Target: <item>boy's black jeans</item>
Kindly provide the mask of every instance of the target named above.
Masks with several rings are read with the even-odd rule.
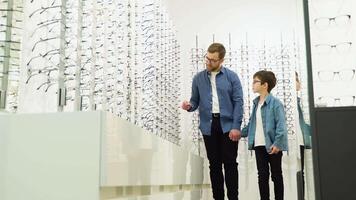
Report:
[[[258,172],[258,181],[261,200],[270,200],[269,180],[270,170],[271,172],[271,176],[274,183],[274,191],[276,200],[284,200],[284,188],[282,172],[282,157],[283,153],[281,151],[277,154],[270,155],[266,150],[265,146],[258,146],[254,148],[255,152]]]

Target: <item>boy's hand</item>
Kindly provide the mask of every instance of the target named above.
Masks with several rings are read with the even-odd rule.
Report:
[[[182,105],[181,106],[183,110],[187,110],[187,112],[190,108],[191,110],[191,106],[190,102],[186,101],[183,101]]]
[[[236,141],[240,140],[241,136],[241,131],[240,131],[236,129],[232,129],[229,133],[229,137],[232,141]]]
[[[278,147],[274,146],[271,147],[271,152],[268,154],[277,154],[281,151],[280,150]]]

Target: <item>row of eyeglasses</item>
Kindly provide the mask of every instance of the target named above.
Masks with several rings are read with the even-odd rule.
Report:
[[[18,94],[19,85],[20,63],[20,50],[23,19],[23,8],[20,0],[16,0],[10,1],[5,0],[0,2],[0,9],[1,13],[0,20],[0,110],[5,110],[11,112],[16,112],[17,108]]]
[[[178,109],[180,92],[180,48],[173,25],[167,13],[160,0],[81,0],[32,0],[24,2],[21,13],[25,23],[21,26],[21,30],[25,30],[21,36],[23,40],[22,49],[18,49],[22,56],[18,63],[19,70],[18,77],[21,92],[20,99],[32,100],[25,102],[20,100],[15,102],[17,109],[33,112],[62,111],[80,111],[103,110],[113,113],[173,143],[179,145],[180,137],[180,117]]]
[[[313,69],[314,81],[317,89],[314,90],[315,94],[315,106],[326,107],[356,106],[356,90],[349,90],[351,89],[350,85],[353,85],[356,80],[355,76],[356,72],[354,57],[355,52],[354,43],[354,33],[355,27],[353,19],[354,10],[352,4],[355,3],[351,0],[345,0],[343,1],[334,1],[326,2],[310,1],[311,7],[310,13],[311,17],[310,22],[311,26],[312,52],[314,57],[313,62]],[[330,90],[334,90],[331,95]]]

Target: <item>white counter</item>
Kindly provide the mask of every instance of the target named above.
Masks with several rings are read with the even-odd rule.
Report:
[[[186,191],[208,187],[209,181],[207,160],[192,154],[177,146],[149,133],[144,130],[113,115],[99,111],[95,112],[53,113],[41,114],[19,114],[15,115],[5,114],[0,115],[0,200],[94,200],[114,198],[137,194],[143,194],[147,195],[169,191],[175,192],[182,189]]]

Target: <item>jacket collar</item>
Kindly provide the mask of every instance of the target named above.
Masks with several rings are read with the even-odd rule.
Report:
[[[268,94],[264,102],[264,104],[269,104],[272,98],[272,94]],[[260,97],[259,95],[258,97],[256,97],[253,101],[254,104],[257,105],[259,101]]]

